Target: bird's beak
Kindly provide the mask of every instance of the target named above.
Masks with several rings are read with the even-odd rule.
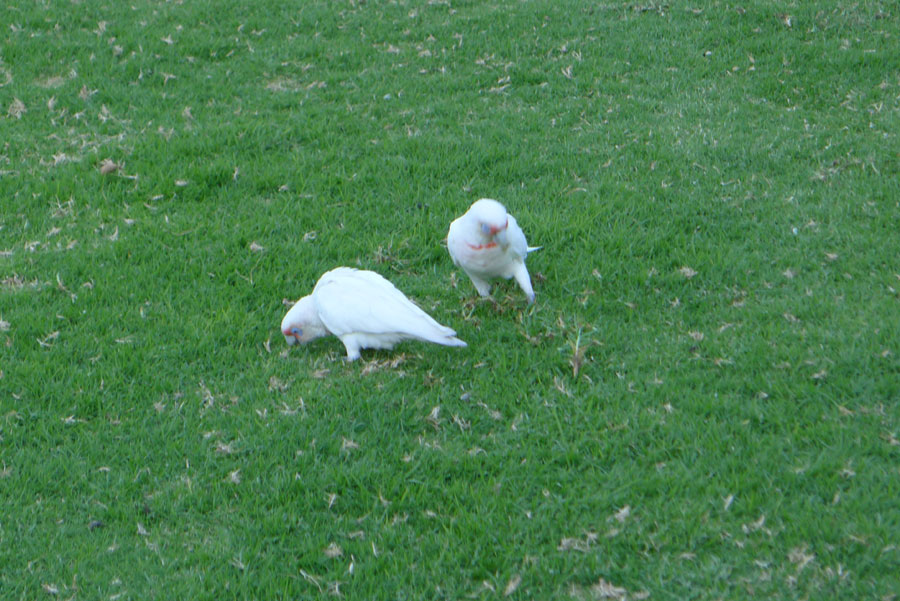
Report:
[[[286,330],[282,332],[288,345],[295,345],[298,341],[295,335],[289,330]]]
[[[496,230],[492,230],[493,236],[494,241],[500,246],[504,248],[508,247],[508,232],[506,227],[504,227]]]
[[[503,226],[497,227],[491,227],[490,226],[489,231],[491,235],[496,235],[498,232],[507,230],[508,224],[508,218],[507,220]]]

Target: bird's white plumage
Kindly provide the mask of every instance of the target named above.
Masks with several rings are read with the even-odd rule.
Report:
[[[530,304],[535,298],[529,274],[525,265],[526,254],[539,248],[528,247],[525,235],[514,217],[507,213],[503,205],[493,199],[480,199],[473,204],[466,213],[451,223],[447,238],[448,250],[454,263],[463,269],[470,278],[481,296],[487,296],[490,292],[490,281],[499,278],[514,278],[525,293]]]
[[[374,272],[340,267],[323,274],[317,283],[312,294],[298,301],[282,320],[282,330],[288,343],[305,342],[330,333],[340,338],[346,347],[349,361],[358,358],[360,349],[365,348],[389,349],[402,340],[415,339],[450,346],[466,346],[465,342],[457,338],[454,330],[440,324],[415,304],[386,279]]]

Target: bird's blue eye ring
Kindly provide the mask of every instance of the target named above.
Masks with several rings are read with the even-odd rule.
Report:
[[[490,226],[488,224],[484,223],[482,225],[481,223],[481,228],[484,234],[490,234],[491,230]]]
[[[303,336],[302,335],[302,329],[298,328],[299,327],[295,327],[291,329],[291,333],[296,336],[299,337]]]

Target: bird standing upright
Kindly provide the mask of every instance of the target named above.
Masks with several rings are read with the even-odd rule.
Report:
[[[454,330],[440,324],[416,305],[390,282],[375,272],[342,267],[324,273],[315,285],[313,292],[295,303],[282,320],[281,329],[288,344],[305,343],[331,333],[340,338],[346,348],[348,361],[360,358],[360,348],[390,349],[401,340],[415,339],[447,346],[466,346],[465,342],[457,338]]]
[[[535,296],[525,261],[527,254],[541,247],[528,247],[525,235],[513,216],[508,214],[504,206],[495,200],[485,198],[474,202],[466,213],[451,223],[447,238],[448,250],[454,263],[465,271],[481,296],[489,296],[491,287],[490,280],[498,278],[514,278],[526,295],[529,304],[534,301]]]

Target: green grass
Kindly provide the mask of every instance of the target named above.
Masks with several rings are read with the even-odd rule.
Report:
[[[605,3],[538,1],[136,2],[31,0],[0,7],[0,520],[0,590],[4,599],[271,599],[461,599],[723,598],[890,599],[900,593],[900,320],[900,178],[900,13],[892,2]],[[278,328],[287,300],[307,294],[320,274],[343,263],[381,272],[470,344],[465,350],[410,343],[348,365],[334,337],[287,352]],[[538,300],[529,308],[513,283],[495,287],[496,304],[478,299],[441,244],[450,221],[482,195],[502,200],[540,251],[529,258]],[[121,168],[101,174],[104,158]]]

